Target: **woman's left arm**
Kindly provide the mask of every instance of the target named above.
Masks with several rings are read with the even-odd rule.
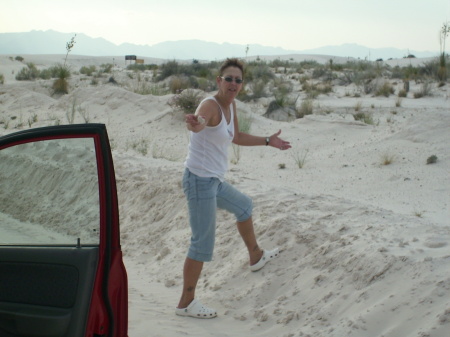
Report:
[[[234,122],[235,134],[233,139],[233,143],[237,145],[246,146],[257,146],[266,145],[271,146],[277,148],[281,150],[286,150],[291,148],[290,142],[285,141],[280,138],[281,130],[275,133],[270,136],[266,137],[257,136],[241,132],[239,130],[238,120],[236,110],[236,106],[233,101],[234,112],[235,110],[234,117]]]

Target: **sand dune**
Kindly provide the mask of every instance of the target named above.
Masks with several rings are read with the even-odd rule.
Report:
[[[254,220],[260,243],[267,248],[279,246],[282,251],[278,259],[257,273],[250,272],[245,248],[229,214],[219,211],[215,256],[204,268],[197,292],[202,301],[218,310],[219,318],[203,321],[175,316],[174,311],[181,289],[181,272],[190,234],[181,180],[188,139],[182,117],[167,104],[172,96],[138,95],[119,85],[104,83],[93,86],[79,75],[72,76],[70,93],[61,97],[49,96],[50,81],[18,82],[13,78],[23,65],[2,55],[0,59],[0,72],[6,76],[0,90],[0,135],[28,128],[27,117],[36,114],[37,120],[32,127],[67,123],[66,113],[74,103],[86,110],[91,122],[106,123],[111,141],[117,177],[121,219],[122,242],[129,279],[130,312],[129,337],[168,336],[266,336],[448,337],[450,329],[450,90],[448,85],[433,89],[433,96],[419,99],[404,98],[400,107],[395,106],[395,97],[349,97],[345,93],[352,88],[336,86],[330,95],[322,95],[315,101],[329,113],[315,114],[290,122],[275,121],[263,117],[265,100],[254,103],[238,102],[238,110],[253,117],[251,133],[267,136],[281,129],[281,137],[291,142],[293,147],[288,153],[265,147],[242,148],[239,162],[231,164],[227,179],[254,199]],[[357,102],[372,113],[375,124],[368,125],[353,118],[354,107]],[[25,61],[34,61],[41,68],[61,61],[62,55],[45,57],[27,56]],[[111,61],[77,57],[74,67]],[[308,153],[303,169],[298,167],[294,157]],[[128,77],[120,64],[116,69],[119,83]],[[426,165],[427,158],[434,153],[439,158],[436,164]],[[382,156],[391,156],[392,165],[382,165]],[[84,122],[78,113],[74,122]]]

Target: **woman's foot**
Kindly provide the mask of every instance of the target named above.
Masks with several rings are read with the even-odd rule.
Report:
[[[265,266],[265,264],[279,255],[279,248],[276,248],[272,250],[263,250],[263,253],[261,259],[256,263],[250,266],[251,271],[255,272],[261,269]]]
[[[175,310],[176,315],[190,317],[205,319],[213,318],[217,316],[217,314],[216,310],[205,306],[198,301],[199,300],[194,299],[186,308],[176,308],[176,312]]]

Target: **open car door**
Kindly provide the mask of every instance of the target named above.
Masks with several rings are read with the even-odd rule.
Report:
[[[0,137],[0,337],[126,337],[128,326],[128,300],[126,271],[123,263],[119,234],[119,219],[115,175],[109,141],[105,124],[84,124],[46,127],[26,130]]]

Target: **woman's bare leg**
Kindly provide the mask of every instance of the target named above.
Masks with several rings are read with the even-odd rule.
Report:
[[[195,297],[195,291],[203,266],[203,262],[194,260],[186,256],[183,272],[183,291],[179,303],[178,308],[186,308],[192,301]]]
[[[256,264],[261,258],[264,252],[259,248],[254,231],[253,221],[251,217],[245,221],[241,222],[237,222],[237,227],[240,234],[248,250],[249,254],[250,261],[250,265]]]

